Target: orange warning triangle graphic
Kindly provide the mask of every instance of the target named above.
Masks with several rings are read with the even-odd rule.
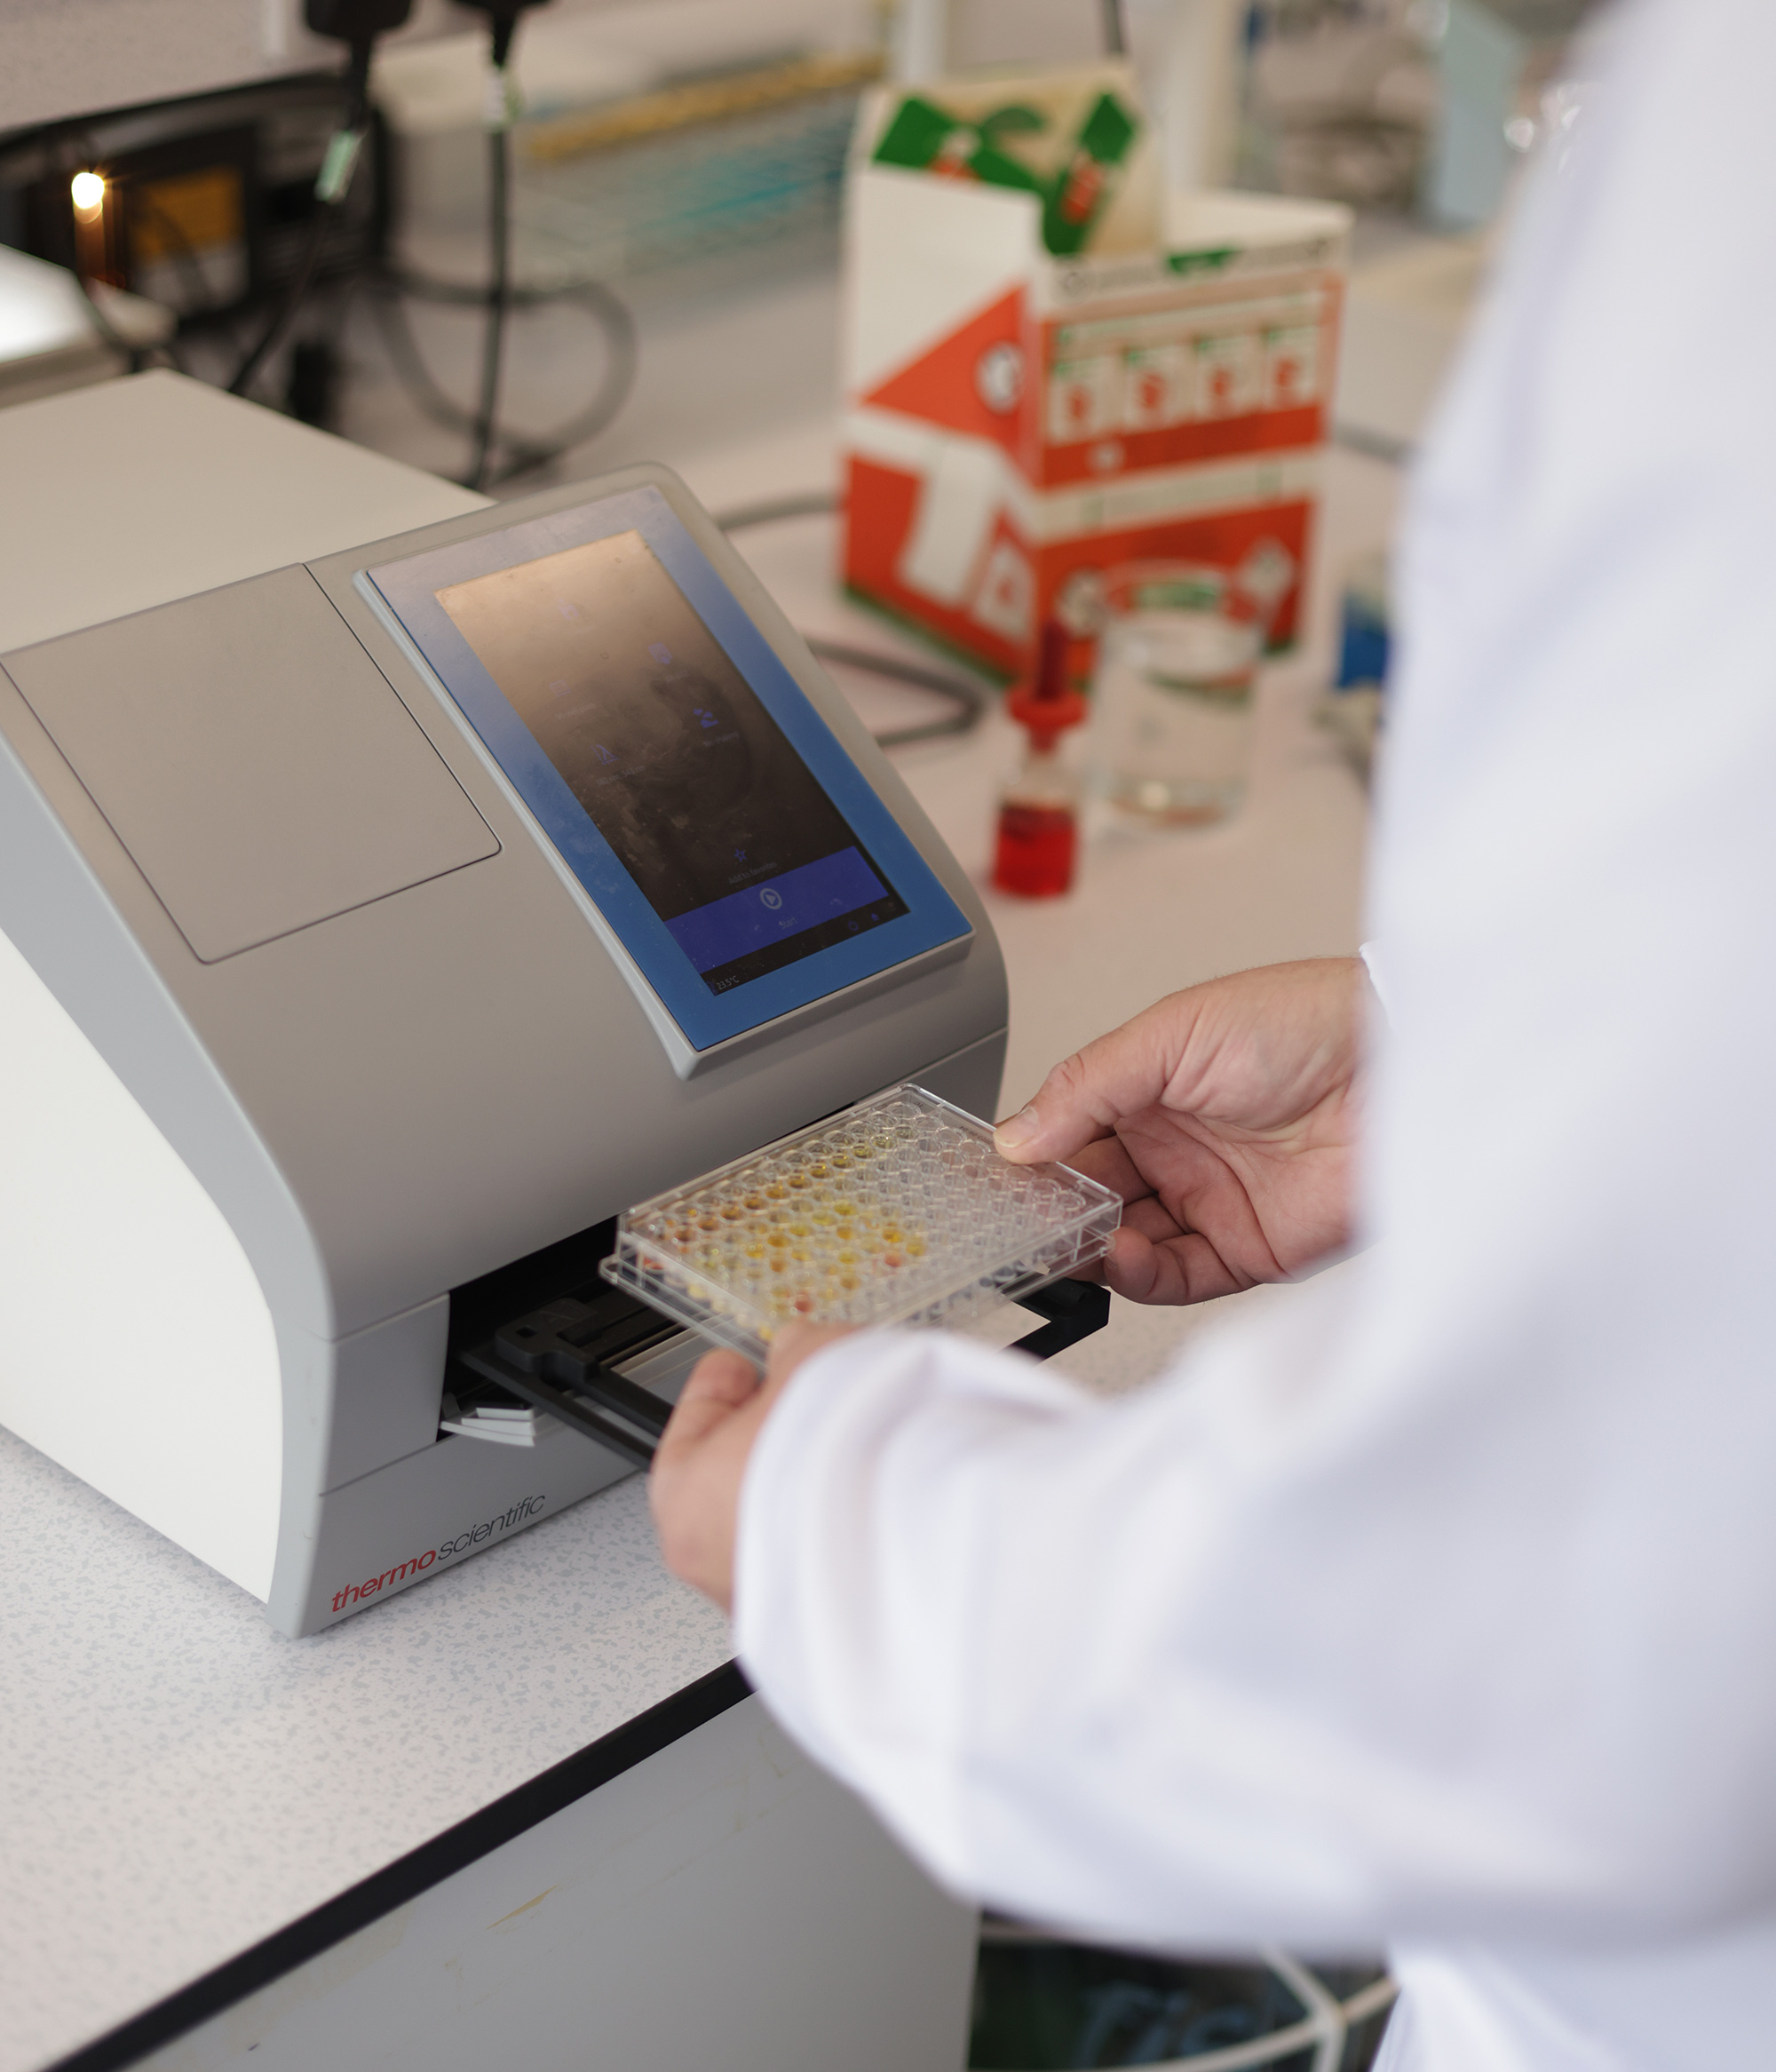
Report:
[[[1027,365],[1022,338],[1022,290],[1016,288],[984,309],[865,396],[864,402],[909,415],[929,423],[995,441],[1016,455],[1027,387],[1035,371]]]

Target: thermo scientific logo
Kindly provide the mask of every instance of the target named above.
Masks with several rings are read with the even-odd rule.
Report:
[[[460,1554],[535,1516],[545,1504],[546,1496],[541,1494],[517,1503],[503,1512],[424,1552],[334,1594],[332,1608],[335,1613],[428,1571],[433,1565]]]

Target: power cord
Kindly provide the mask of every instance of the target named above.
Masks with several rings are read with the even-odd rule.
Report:
[[[947,672],[874,651],[818,638],[808,638],[807,646],[818,659],[932,691],[950,700],[958,709],[950,718],[873,734],[877,746],[887,749],[971,733],[979,723],[991,698],[987,688]]]
[[[377,260],[361,268],[360,278],[397,377],[419,409],[434,421],[471,436],[472,452],[464,485],[483,491],[547,465],[605,427],[617,415],[633,386],[638,360],[635,322],[621,298],[603,282],[590,279],[547,289],[516,287],[511,281],[511,125],[520,108],[509,60],[519,12],[542,0],[472,0],[491,16],[491,69],[488,107],[488,280],[486,287],[468,287]],[[369,78],[375,40],[406,20],[412,0],[305,0],[305,20],[312,31],[348,44],[345,112],[317,179],[313,212],[298,265],[272,318],[226,385],[230,393],[243,394],[288,340],[311,291],[334,226],[345,207],[370,120]],[[604,336],[605,368],[591,401],[564,423],[539,437],[524,436],[501,428],[498,406],[511,313],[564,303],[583,308]],[[413,331],[406,305],[412,301],[482,309],[486,314],[476,408],[458,405],[430,372]]]
[[[871,735],[877,746],[889,750],[935,739],[968,734],[977,726],[994,695],[987,687],[951,672],[884,653],[818,637],[805,636],[809,650],[820,660],[911,686],[947,698],[957,710],[945,718]],[[842,501],[832,492],[812,492],[788,496],[734,509],[713,518],[718,528],[728,534],[759,525],[810,516],[833,514],[843,509]]]
[[[495,441],[504,338],[511,298],[510,234],[511,136],[509,110],[503,107],[488,137],[488,240],[490,267],[487,323],[482,354],[480,407],[476,422],[474,454],[465,480],[471,489],[480,491],[486,488]],[[503,103],[505,98],[506,60],[500,49],[500,26],[496,19],[495,32],[495,78]]]
[[[369,279],[373,313],[398,377],[419,408],[433,421],[471,435],[472,454],[463,482],[481,492],[550,464],[610,424],[622,408],[633,385],[638,362],[635,322],[623,301],[604,283],[590,279],[551,288],[514,287],[511,279],[511,129],[522,105],[511,69],[511,47],[520,12],[542,0],[469,0],[490,17],[490,72],[487,110],[488,282],[484,289],[466,288],[406,269],[384,266]],[[562,303],[580,306],[603,333],[607,349],[604,370],[591,401],[569,419],[541,437],[525,437],[501,427],[498,410],[511,314]],[[459,406],[433,377],[422,355],[404,305],[408,299],[486,309],[477,407],[472,413]]]
[[[503,358],[511,296],[511,128],[520,103],[517,84],[509,73],[511,51],[520,10],[537,0],[472,0],[490,14],[491,68],[486,118],[488,134],[488,222],[489,271],[478,411],[475,422],[473,455],[464,485],[478,492],[487,488],[496,440]]]
[[[201,261],[182,225],[165,209],[139,189],[127,190],[126,203],[129,210],[151,225],[165,248],[182,281],[190,312],[201,311],[211,292]],[[187,371],[178,350],[178,327],[184,320],[176,313],[174,339],[162,349],[178,371]]]
[[[602,332],[607,347],[607,362],[593,398],[581,411],[547,433],[531,439],[496,425],[489,448],[504,456],[503,464],[488,468],[482,486],[496,488],[556,460],[611,423],[628,398],[638,363],[633,317],[621,298],[603,282],[588,280],[548,289],[511,287],[504,298],[508,314],[564,303],[581,306]],[[456,401],[436,380],[424,362],[407,314],[407,302],[416,300],[464,307],[487,306],[488,290],[435,279],[407,269],[383,267],[366,277],[369,306],[395,371],[413,401],[429,418],[448,429],[472,434],[479,444],[480,417]]]
[[[464,485],[480,492],[546,464],[607,425],[614,417],[632,385],[636,363],[634,323],[626,307],[604,284],[588,282],[557,290],[515,291],[511,281],[511,129],[521,108],[520,96],[509,66],[519,12],[543,0],[468,0],[490,17],[490,73],[486,115],[488,131],[488,237],[489,267],[478,408],[472,423],[473,449]],[[508,321],[511,308],[576,298],[594,312],[605,333],[610,354],[605,375],[590,406],[543,441],[522,441],[499,432],[498,409]],[[423,290],[437,300],[456,299],[433,282]],[[511,456],[504,467],[496,469],[495,455],[503,446]],[[405,340],[412,365],[420,363],[409,330]],[[436,413],[437,385],[426,375]]]
[[[411,10],[411,0],[305,0],[305,20],[311,32],[347,44],[349,55],[345,77],[345,106],[341,124],[330,140],[313,189],[313,207],[300,259],[279,304],[226,386],[228,394],[244,395],[262,369],[288,339],[309,293],[334,225],[344,210],[370,120],[369,84],[371,59],[377,37],[403,24]]]
[[[796,494],[740,507],[714,520],[719,529],[730,533],[759,525],[808,516],[835,514],[841,509],[840,499],[830,490]]]

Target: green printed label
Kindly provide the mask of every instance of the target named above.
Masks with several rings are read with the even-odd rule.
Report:
[[[1074,255],[1084,247],[1108,200],[1114,174],[1138,132],[1138,124],[1113,94],[1101,93],[1082,126],[1070,158],[1051,189],[1044,210],[1043,233],[1047,250],[1058,256]]]
[[[1040,193],[1043,187],[1030,171],[996,146],[995,138],[1029,127],[1026,117],[1042,124],[1034,111],[1014,106],[1000,111],[979,125],[962,122],[921,97],[908,97],[897,111],[874,153],[875,163],[979,179],[982,183]]]
[[[1167,256],[1167,265],[1175,274],[1186,275],[1193,273],[1218,271],[1238,257],[1238,247],[1224,247],[1185,252],[1172,252]]]
[[[1040,140],[1051,131],[1050,122],[1037,108],[1020,102],[1007,103],[973,122],[958,117],[922,95],[909,94],[901,100],[875,147],[873,162],[1036,194],[1043,202],[1043,231],[1045,248],[1059,257],[1076,254],[1087,246],[1114,191],[1114,179],[1139,133],[1139,121],[1114,93],[1098,93],[1057,174],[1041,176],[1016,155],[1019,140]]]

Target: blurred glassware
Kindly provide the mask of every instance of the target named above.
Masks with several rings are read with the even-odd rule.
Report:
[[[1543,91],[1558,79],[1592,0],[1254,0],[1247,19],[1246,60],[1237,185],[1344,202],[1369,211],[1422,214],[1447,226],[1472,226],[1492,220],[1507,193],[1517,158],[1562,120],[1563,110],[1547,106]]]
[[[1114,568],[1106,579],[1104,625],[1098,644],[1090,754],[1096,788],[1117,810],[1149,822],[1179,825],[1216,823],[1236,813],[1244,798],[1251,758],[1254,679],[1265,643],[1270,607],[1233,573],[1194,563],[1151,561]]]
[[[1248,55],[1238,183],[1288,194],[1343,201],[1363,209],[1405,211],[1414,203],[1437,107],[1437,74],[1405,0],[1260,0],[1248,17]]]

